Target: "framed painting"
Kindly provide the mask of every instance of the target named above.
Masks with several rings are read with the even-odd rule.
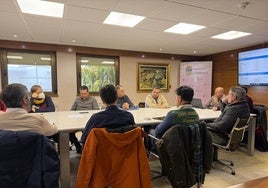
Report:
[[[144,63],[137,63],[137,91],[140,92],[144,92],[151,91],[154,87],[158,87],[162,90],[160,91],[169,91],[169,83],[170,65],[168,64],[162,64]]]

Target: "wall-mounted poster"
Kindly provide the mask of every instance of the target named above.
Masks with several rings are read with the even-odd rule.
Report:
[[[195,62],[182,62],[180,65],[180,86],[182,85],[186,85],[191,86],[194,90],[194,98],[200,98],[202,101],[203,106],[211,97],[212,77],[212,61],[197,61]]]

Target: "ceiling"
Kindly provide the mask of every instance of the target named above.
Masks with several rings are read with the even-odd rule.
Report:
[[[8,40],[34,42],[80,46],[137,51],[163,53],[173,54],[196,55],[201,56],[260,44],[268,42],[268,0],[164,0],[52,0],[55,2],[60,2],[65,4],[64,16],[63,19],[26,14],[22,14],[15,0],[0,0],[0,39]],[[111,11],[133,14],[147,17],[144,20],[133,28],[108,25],[102,23]],[[180,22],[191,23],[206,26],[206,28],[188,35],[183,35],[167,33],[162,31]],[[210,38],[211,36],[225,32],[231,30],[249,32],[253,35],[229,41]],[[245,1],[251,3],[243,9],[240,4]]]

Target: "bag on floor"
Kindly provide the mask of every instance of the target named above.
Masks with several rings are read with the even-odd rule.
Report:
[[[255,148],[259,150],[260,151],[264,152],[268,151],[268,146],[267,139],[265,135],[264,131],[261,125],[259,125],[256,127],[255,138]]]

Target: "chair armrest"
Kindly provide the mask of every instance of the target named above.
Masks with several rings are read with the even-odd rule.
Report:
[[[160,139],[148,133],[147,136],[148,136],[156,141],[158,141]]]
[[[220,135],[224,138],[228,139],[229,138],[229,134],[228,134],[225,132],[219,130],[212,127],[207,127],[208,130],[215,133]]]

